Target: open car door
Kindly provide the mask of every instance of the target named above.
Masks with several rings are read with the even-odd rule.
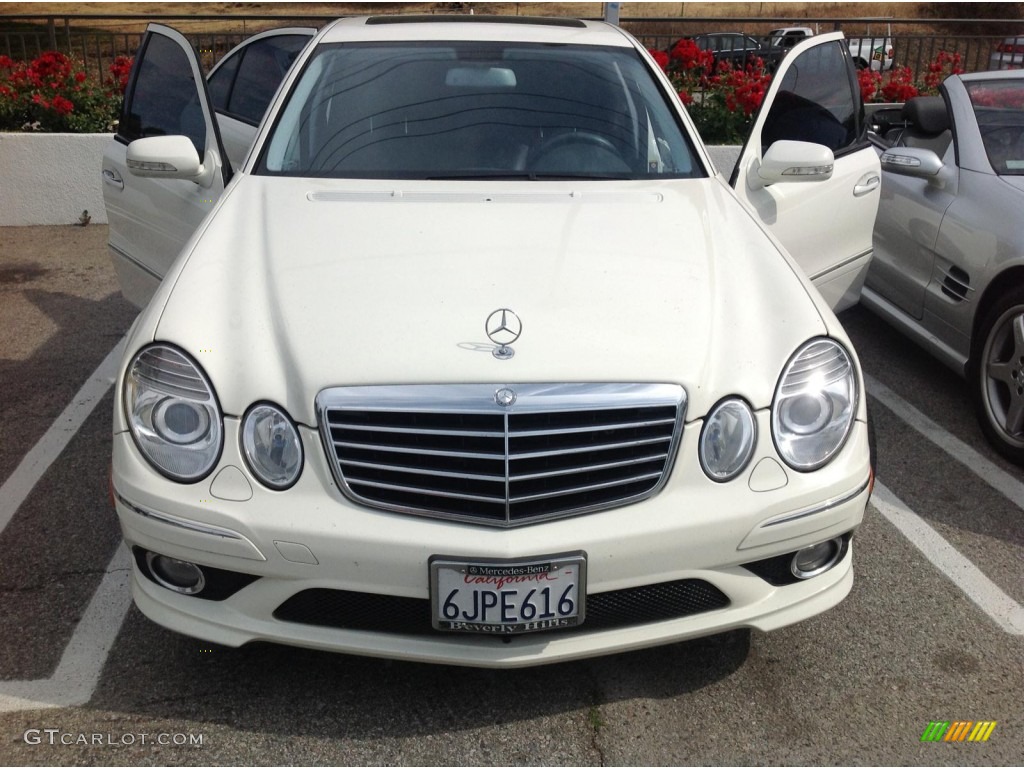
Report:
[[[132,67],[117,134],[108,146],[102,164],[103,190],[109,225],[109,244],[122,290],[127,299],[141,308],[147,303],[182,248],[224,190],[231,171],[211,106],[203,73],[193,47],[179,32],[161,25],[150,25]]]
[[[867,140],[864,112],[855,70],[841,32],[812,37],[792,49],[779,65],[730,180],[738,195],[788,250],[836,313],[857,303],[872,255],[872,232],[880,198],[880,166],[877,154]]]
[[[233,168],[240,169],[255,139],[258,127],[283,79],[302,50],[318,31],[311,27],[294,27],[269,30],[248,38],[230,51],[212,68],[207,78],[207,84],[226,152]]]

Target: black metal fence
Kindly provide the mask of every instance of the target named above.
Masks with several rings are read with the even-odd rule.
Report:
[[[16,59],[33,59],[45,50],[59,50],[83,62],[88,72],[101,78],[108,77],[110,65],[118,55],[134,55],[148,22],[164,23],[179,29],[191,40],[207,69],[239,42],[258,31],[281,26],[322,26],[334,17],[321,16],[235,16],[66,15],[60,16],[0,16],[0,54]],[[1024,33],[1024,20],[908,20],[876,19],[801,19],[796,23],[822,33],[840,28],[848,37],[881,36],[892,38],[897,66],[907,66],[920,77],[941,51],[960,54],[964,71],[988,70],[991,55],[1006,37]],[[663,17],[659,18],[622,18],[620,24],[651,49],[666,50],[680,37],[708,32],[741,32],[759,39],[772,29],[788,25],[784,20],[763,18]]]

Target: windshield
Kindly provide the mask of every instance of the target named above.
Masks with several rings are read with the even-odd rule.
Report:
[[[634,49],[496,42],[323,44],[308,61],[277,120],[256,170],[261,174],[347,178],[565,178],[628,179],[703,176],[685,132],[641,57]]]
[[[1000,175],[1024,175],[1024,80],[988,80],[965,83],[976,117],[986,152],[994,171]]]

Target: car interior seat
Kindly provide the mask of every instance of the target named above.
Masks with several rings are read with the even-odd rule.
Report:
[[[909,99],[903,106],[902,115],[903,125],[888,132],[885,137],[891,146],[901,146],[931,149],[940,157],[944,155],[952,139],[951,124],[944,100],[939,96],[926,96]]]

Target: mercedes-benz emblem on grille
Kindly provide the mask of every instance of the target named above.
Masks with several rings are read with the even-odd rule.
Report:
[[[498,346],[491,354],[500,359],[509,359],[515,354],[510,345],[518,339],[522,331],[522,322],[512,309],[502,308],[491,313],[486,320],[485,328],[488,338]]]
[[[505,407],[510,407],[517,401],[517,394],[513,389],[505,387],[497,390],[494,396],[495,402],[499,405]]]

